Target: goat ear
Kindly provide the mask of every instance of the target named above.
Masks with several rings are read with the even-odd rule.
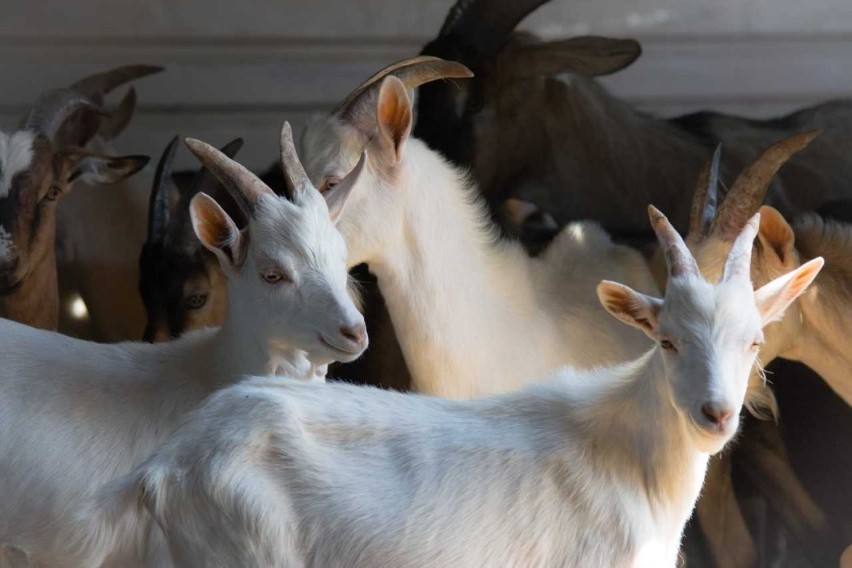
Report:
[[[403,82],[394,76],[388,76],[382,83],[379,93],[377,108],[377,122],[379,138],[379,142],[384,153],[392,158],[396,164],[401,161],[404,145],[410,134],[412,126],[412,106]]]
[[[793,230],[781,214],[771,206],[762,206],[760,210],[761,219],[758,237],[764,254],[773,254],[782,266],[789,269],[798,263],[797,255],[795,249],[795,236]]]
[[[86,183],[99,184],[114,184],[130,177],[146,166],[150,159],[148,156],[129,156],[113,157],[96,154],[77,148],[70,148],[60,152],[65,180],[69,183],[80,180]]]
[[[241,266],[245,255],[246,241],[231,218],[211,197],[204,193],[197,193],[190,202],[190,216],[195,233],[203,245],[217,256],[225,273],[230,274]]]
[[[623,322],[642,331],[655,340],[658,322],[657,318],[662,305],[662,300],[639,293],[624,285],[615,282],[603,280],[597,287],[598,298],[603,307],[612,315]]]
[[[615,39],[596,36],[583,36],[564,40],[531,44],[520,49],[513,54],[513,74],[522,77],[549,76],[561,73],[571,73],[587,76],[599,76],[616,72],[632,64],[641,54],[641,46],[637,41],[630,39]]]
[[[789,273],[774,280],[763,286],[755,292],[755,301],[762,320],[763,326],[781,319],[785,311],[794,300],[804,293],[807,288],[814,280],[825,263],[821,257],[817,257]]]

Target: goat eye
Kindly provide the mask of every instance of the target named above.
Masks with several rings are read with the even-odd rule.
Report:
[[[292,280],[288,277],[282,273],[277,271],[268,271],[261,274],[264,281],[270,284],[275,284],[283,282],[292,282]]]
[[[756,340],[758,341],[754,341],[751,345],[751,349],[754,350],[758,350],[763,346],[764,342],[760,340]]]
[[[340,179],[336,177],[329,177],[324,180],[320,189],[321,193],[325,193],[332,189],[340,183]]]
[[[187,308],[191,310],[195,310],[199,309],[205,305],[207,300],[207,294],[193,294],[186,299]]]
[[[47,193],[44,198],[44,200],[49,201],[54,201],[58,198],[61,193],[61,189],[56,185],[52,185],[49,189]]]
[[[665,350],[677,351],[674,346],[674,345],[671,341],[667,339],[664,339],[660,341],[660,347]]]

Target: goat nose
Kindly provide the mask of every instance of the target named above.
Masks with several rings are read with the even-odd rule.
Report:
[[[729,407],[716,403],[704,403],[701,408],[702,414],[713,424],[720,427],[724,427],[733,414],[733,412]]]
[[[364,345],[367,339],[367,330],[364,322],[348,326],[342,326],[340,329],[340,333],[347,339],[359,345]]]

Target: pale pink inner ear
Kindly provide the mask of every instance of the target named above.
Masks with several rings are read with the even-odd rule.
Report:
[[[784,312],[798,297],[804,293],[823,267],[824,261],[820,256],[806,263],[795,270],[768,283],[755,292],[755,300],[764,326],[777,320],[783,316]]]
[[[385,79],[380,89],[377,111],[377,121],[384,148],[391,152],[396,162],[401,160],[403,147],[409,136],[412,124],[412,113],[411,104],[403,84],[398,78],[392,76]]]
[[[612,315],[623,322],[639,329],[652,337],[656,333],[657,323],[657,317],[663,301],[639,293],[624,285],[608,281],[603,281],[598,286],[597,291],[599,299],[603,307]]]
[[[218,257],[224,268],[234,268],[240,264],[242,251],[242,236],[234,223],[224,210],[211,198],[204,193],[200,193],[192,199],[190,206],[190,216],[196,234],[203,245]]]

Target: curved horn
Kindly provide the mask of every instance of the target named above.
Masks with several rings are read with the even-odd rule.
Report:
[[[419,56],[395,63],[379,71],[364,82],[333,109],[332,114],[350,122],[371,135],[375,127],[375,103],[382,80],[389,75],[393,75],[402,81],[407,91],[426,83],[440,79],[457,78],[468,78],[473,76],[472,72],[462,64],[430,56]]]
[[[760,213],[757,213],[751,217],[737,237],[729,253],[723,270],[722,281],[729,281],[735,278],[740,278],[744,277],[746,281],[751,287],[751,280],[750,267],[754,240],[758,232],[760,224]]]
[[[492,56],[500,49],[519,22],[548,0],[517,0],[513,1],[459,0],[450,10],[439,33],[439,37],[455,36],[460,42],[471,48],[480,56]]]
[[[196,139],[187,138],[184,142],[190,150],[203,165],[211,171],[228,191],[248,218],[253,216],[258,201],[261,195],[265,194],[276,197],[273,191],[254,174],[242,165],[226,156],[221,152],[209,145]]]
[[[152,191],[149,202],[148,221],[148,235],[147,240],[151,243],[163,243],[169,223],[169,208],[172,166],[176,152],[179,136],[176,135],[167,145],[157,166]]]
[[[688,249],[684,241],[665,216],[653,205],[649,205],[648,210],[650,222],[659,242],[661,248],[667,262],[669,279],[692,275],[696,276],[700,274],[697,264]]]
[[[332,221],[336,222],[340,215],[348,198],[355,186],[363,170],[367,160],[367,152],[364,150],[355,166],[340,182],[334,189],[326,194],[326,202]]]
[[[111,140],[118,136],[128,125],[134,113],[137,103],[137,96],[135,88],[130,88],[117,107],[102,118],[98,131],[98,134],[105,140]]]
[[[719,144],[711,157],[703,168],[698,180],[692,202],[689,225],[688,239],[692,241],[699,241],[709,235],[716,217],[716,211],[718,199],[718,183],[721,152],[721,144]]]
[[[83,109],[93,109],[98,112],[102,112],[97,103],[90,98],[78,92],[68,89],[53,89],[41,93],[36,99],[23,124],[23,128],[45,134],[48,138],[52,140],[66,121],[77,111]]]
[[[789,160],[792,155],[803,149],[823,131],[814,130],[794,135],[776,143],[766,150],[739,175],[720,207],[713,232],[728,241],[734,240],[747,220],[758,210],[764,199],[772,180],[781,167]]]
[[[74,83],[69,88],[84,94],[90,97],[107,94],[119,86],[136,79],[161,72],[165,69],[159,66],[143,65],[129,65],[116,68],[110,70],[89,76]]]
[[[299,159],[296,151],[292,133],[292,129],[289,122],[284,122],[280,136],[280,144],[281,164],[285,182],[285,192],[288,199],[293,201],[298,194],[313,186],[305,171]]]
[[[199,193],[205,193],[211,196],[231,215],[235,214],[234,207],[225,206],[225,202],[231,203],[232,198],[229,193],[221,190],[221,185],[215,175],[207,167],[202,167],[193,177],[187,189],[181,191],[176,210],[177,216],[176,222],[171,224],[171,230],[168,238],[170,245],[190,249],[201,245],[192,226],[190,214],[190,203],[193,197]],[[243,138],[237,138],[220,147],[220,152],[229,158],[233,158],[243,146]]]

